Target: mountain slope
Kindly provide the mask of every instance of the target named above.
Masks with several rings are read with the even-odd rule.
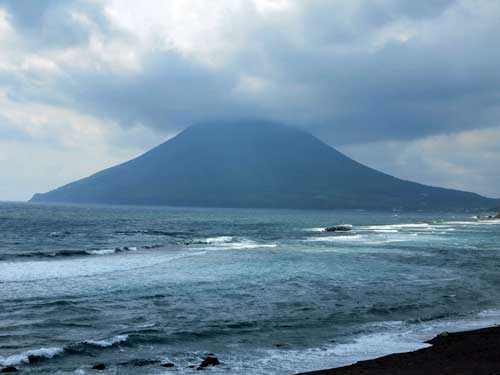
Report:
[[[497,205],[495,200],[482,197],[477,194],[427,186],[398,179],[365,166],[351,159],[309,134],[297,129],[271,123],[221,123],[192,126],[172,139],[134,159],[44,194],[36,194],[31,200],[35,202],[56,202],[191,206],[246,207],[315,208],[401,208],[424,209],[487,208]]]

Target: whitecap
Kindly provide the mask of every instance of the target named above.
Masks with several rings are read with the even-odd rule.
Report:
[[[233,237],[229,236],[219,236],[221,237],[208,238],[204,240],[200,241],[195,241],[194,244],[200,244],[213,245],[206,247],[201,247],[201,249],[206,250],[236,249],[241,249],[266,248],[273,248],[278,245],[274,243],[259,243],[255,241],[249,239],[241,238],[237,239]]]
[[[200,241],[200,242],[208,244],[213,244],[228,243],[233,241],[233,237],[229,236],[220,236],[218,237],[208,238],[205,240]]]
[[[140,325],[137,326],[137,328],[150,328],[156,326],[156,323],[152,322],[153,323],[147,323]]]
[[[314,237],[310,237],[305,240],[305,241],[318,242],[324,242],[345,241],[358,241],[363,240],[366,238],[364,236],[358,235],[343,235],[339,236],[330,236]]]
[[[86,344],[101,347],[109,347],[119,343],[126,342],[128,339],[128,335],[118,335],[109,338],[98,340],[87,340],[82,343]]]
[[[491,225],[500,224],[500,220],[496,219],[489,219],[491,220],[487,220],[467,221],[451,221],[443,222],[443,224],[462,225]]]
[[[234,242],[226,243],[221,243],[216,246],[206,247],[201,248],[207,250],[221,250],[225,249],[232,250],[244,249],[265,248],[273,248],[278,245],[274,243],[268,244],[259,243],[251,240],[242,240]]]
[[[61,354],[64,350],[63,348],[55,347],[50,348],[43,348],[31,350],[3,358],[4,357],[0,357],[0,364],[3,366],[12,366],[30,362],[30,358],[41,358],[50,359],[57,355]]]
[[[420,230],[428,230],[433,228],[433,226],[427,223],[408,223],[404,224],[396,224],[380,225],[376,225],[368,226],[365,228],[372,230],[395,230],[399,229]]]
[[[137,247],[131,246],[126,246],[124,247],[118,247],[114,249],[109,249],[89,250],[85,251],[86,254],[91,255],[108,255],[113,254],[117,252],[132,251],[137,251]]]
[[[91,255],[107,255],[115,253],[117,251],[114,249],[104,249],[100,250],[89,250],[84,252],[88,254]]]

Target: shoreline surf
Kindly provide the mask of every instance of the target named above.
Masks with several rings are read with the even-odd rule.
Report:
[[[396,353],[368,360],[359,361],[351,365],[316,371],[300,373],[296,375],[393,375],[401,374],[410,375],[419,375],[423,374],[432,375],[482,375],[497,374],[500,367],[500,327],[499,325],[479,329],[449,333],[444,332],[425,342],[428,346],[417,350],[400,353]]]

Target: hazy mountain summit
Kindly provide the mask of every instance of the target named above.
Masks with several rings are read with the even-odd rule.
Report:
[[[136,158],[44,194],[34,194],[33,202],[89,203],[151,205],[241,207],[318,208],[382,208],[433,209],[488,208],[498,205],[498,201],[472,193],[428,186],[399,179],[365,166],[353,160],[304,131],[275,123],[254,121],[239,123],[221,122],[191,126],[173,138]]]

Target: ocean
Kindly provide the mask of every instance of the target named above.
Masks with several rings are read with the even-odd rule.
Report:
[[[194,374],[202,360],[209,355],[217,357],[222,365],[203,369],[209,374],[291,374],[343,365],[385,354],[424,347],[423,341],[442,331],[471,329],[500,323],[500,220],[477,221],[471,214],[407,212],[330,211],[100,206],[54,206],[17,203],[0,203],[0,366],[13,365],[27,374]],[[326,233],[320,229],[334,224],[352,224],[352,232]],[[91,370],[98,362],[106,365],[103,371]],[[161,367],[170,362],[174,367]]]

